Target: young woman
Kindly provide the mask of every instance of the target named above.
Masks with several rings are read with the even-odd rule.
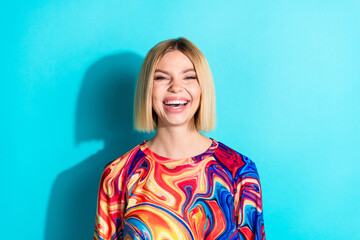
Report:
[[[205,58],[199,49],[191,42],[183,37],[160,42],[149,51],[144,61],[139,74],[135,98],[135,127],[141,131],[156,131],[155,137],[139,145],[106,166],[101,179],[98,201],[94,239],[210,239],[265,239],[260,185],[256,167],[250,159],[221,143],[202,135],[199,131],[210,131],[215,125],[215,94],[211,71]]]

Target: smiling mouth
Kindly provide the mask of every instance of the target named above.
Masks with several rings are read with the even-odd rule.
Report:
[[[181,108],[185,106],[190,102],[186,100],[173,100],[171,101],[167,101],[163,102],[166,106],[171,108],[176,109]]]

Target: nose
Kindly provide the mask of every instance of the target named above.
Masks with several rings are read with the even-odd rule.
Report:
[[[181,92],[183,90],[183,86],[181,82],[182,81],[176,78],[175,78],[171,80],[169,88],[169,91],[174,93]]]

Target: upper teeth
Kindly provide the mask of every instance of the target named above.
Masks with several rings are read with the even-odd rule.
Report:
[[[188,102],[185,100],[173,100],[169,101],[166,101],[165,104],[185,104]]]

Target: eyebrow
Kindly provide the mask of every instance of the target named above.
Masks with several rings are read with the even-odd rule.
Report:
[[[193,68],[189,68],[191,69],[187,69],[182,72],[182,73],[186,73],[192,71],[196,72],[195,71]]]
[[[159,72],[169,75],[170,75],[169,72],[159,69],[156,69],[154,72],[154,73]],[[196,71],[192,68],[188,68],[190,69],[187,69],[181,72],[183,74],[191,71],[195,72]]]
[[[160,69],[156,69],[155,72],[156,74],[156,72],[160,72],[165,74],[170,75],[168,72]]]

